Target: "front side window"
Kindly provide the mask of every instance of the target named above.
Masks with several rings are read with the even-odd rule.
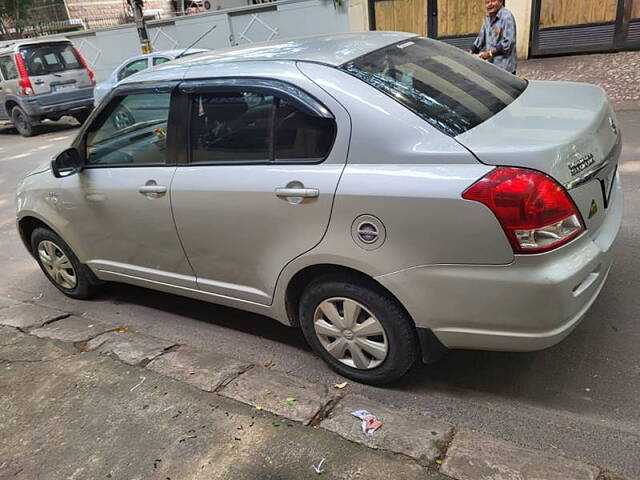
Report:
[[[274,97],[248,92],[238,92],[236,93],[204,94],[192,96],[191,115],[191,135],[192,163],[252,161],[267,161],[270,156],[270,132]]]
[[[34,76],[52,74],[70,70],[84,68],[71,44],[46,44],[41,46],[33,46],[21,48],[20,53],[22,56],[29,75]]]
[[[342,65],[342,69],[388,95],[414,112],[426,121],[448,135],[457,136],[487,120],[511,103],[524,91],[527,85],[526,81],[508,73],[486,62],[481,61],[461,50],[446,44],[422,37],[415,37],[375,51]]]
[[[122,80],[134,74],[144,70],[148,68],[148,59],[144,58],[131,62],[121,69],[118,75],[118,81]]]
[[[335,133],[334,119],[317,117],[301,111],[290,103],[275,96],[258,93],[238,91],[234,92],[195,94],[191,98],[190,142],[192,163],[215,163],[293,161],[316,161],[324,159],[331,149]]]
[[[0,57],[0,72],[2,76],[5,80],[13,80],[19,78],[18,72],[13,59],[11,56]]]
[[[100,114],[88,130],[86,141],[86,165],[125,165],[132,166],[166,164],[167,125],[168,121],[171,93],[143,93],[114,98],[111,102]]]

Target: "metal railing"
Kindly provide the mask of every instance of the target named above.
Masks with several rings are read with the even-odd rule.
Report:
[[[44,36],[87,30],[96,30],[134,23],[134,15],[126,0],[122,0],[122,4],[113,7],[108,11],[101,9],[99,14],[91,15],[74,15],[74,9],[65,7],[64,3],[36,6],[30,8],[28,18],[18,23],[7,17],[0,17],[0,40],[6,40]],[[185,6],[181,12],[178,5],[179,0],[166,1],[166,8],[155,8],[157,2],[144,9],[146,21],[169,19],[177,17],[217,11],[237,7],[249,5],[259,5],[276,1],[277,0],[182,0]]]

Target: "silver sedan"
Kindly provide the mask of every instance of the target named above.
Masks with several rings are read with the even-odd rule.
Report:
[[[91,115],[70,148],[26,177],[18,188],[17,224],[24,244],[54,285],[71,298],[87,298],[106,281],[127,283],[256,312],[301,329],[313,350],[342,376],[378,385],[400,378],[417,359],[432,363],[450,348],[525,351],[547,348],[567,336],[579,323],[603,287],[612,263],[612,247],[621,224],[623,200],[616,168],[621,146],[620,127],[603,90],[587,84],[525,81],[441,42],[401,33],[372,32],[296,39],[207,53],[161,65],[120,83]]]

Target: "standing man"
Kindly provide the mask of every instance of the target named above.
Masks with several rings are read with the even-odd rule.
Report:
[[[481,59],[486,60],[502,68],[511,73],[515,74],[517,65],[516,36],[516,26],[514,17],[512,13],[504,7],[504,0],[485,0],[487,14],[482,27],[471,49],[471,53],[478,55]]]

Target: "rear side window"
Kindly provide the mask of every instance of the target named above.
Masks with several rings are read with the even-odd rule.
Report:
[[[18,72],[13,59],[11,56],[4,56],[0,58],[0,72],[5,80],[11,80],[19,78]]]
[[[474,57],[455,47],[423,37],[416,37],[370,53],[345,64],[341,68],[391,97],[413,111],[426,121],[448,135],[457,136],[487,120],[511,103],[525,90],[527,83],[521,79]]]
[[[122,80],[134,74],[144,70],[148,68],[148,59],[144,58],[131,62],[121,69],[118,75],[118,81]]]
[[[279,100],[276,118],[276,137],[275,160],[284,160],[321,159],[329,153],[335,133],[334,128],[334,123],[331,119],[312,116],[300,111],[284,100]]]
[[[326,157],[331,148],[335,134],[335,125],[333,119],[316,117],[303,112],[284,100],[274,96],[257,93],[240,91],[236,92],[196,94],[191,98],[190,138],[192,163],[221,163],[252,162],[260,163],[277,161],[290,162],[296,161],[309,162],[320,161]]]
[[[153,64],[154,66],[169,62],[172,60],[166,57],[154,57],[153,60]]]
[[[34,76],[45,75],[70,70],[84,68],[73,47],[69,44],[46,44],[44,45],[21,48],[20,53],[22,56],[29,75]]]
[[[143,93],[114,98],[110,103],[100,114],[88,130],[86,141],[86,156],[88,165],[117,165],[130,166],[166,164],[166,150],[167,128],[171,93]]]

